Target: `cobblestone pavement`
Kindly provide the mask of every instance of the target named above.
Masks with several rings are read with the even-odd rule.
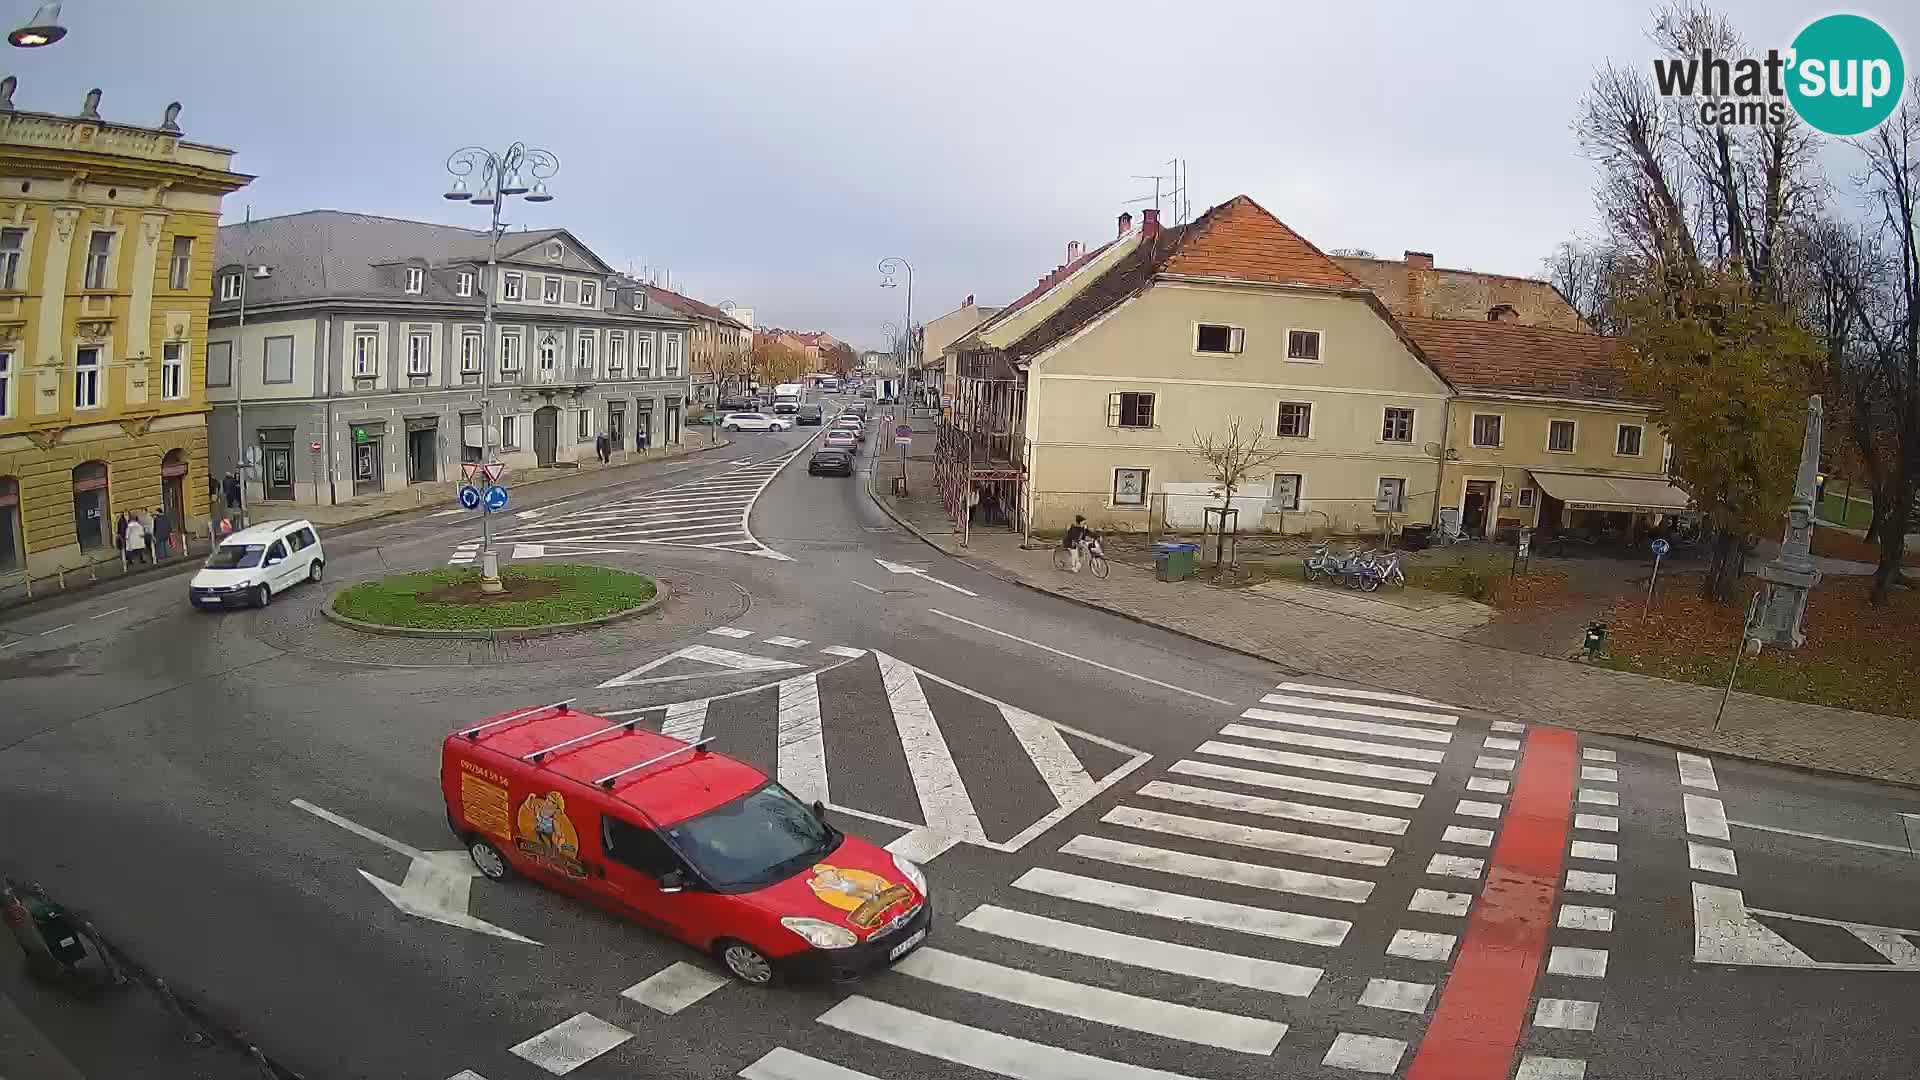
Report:
[[[1920,725],[1899,718],[1738,693],[1731,695],[1716,727],[1723,691],[1461,641],[1194,581],[1168,584],[1137,568],[1117,564],[1106,580],[1057,571],[1044,544],[1023,551],[1019,535],[996,529],[972,531],[965,549],[934,499],[931,463],[915,459],[909,479],[913,497],[899,501],[886,493],[899,466],[877,470],[873,491],[881,505],[935,546],[997,576],[1181,634],[1301,670],[1444,700],[1530,722],[1646,739],[1718,753],[1920,786]]]

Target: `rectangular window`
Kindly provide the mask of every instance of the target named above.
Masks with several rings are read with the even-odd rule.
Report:
[[[598,288],[597,283],[589,281],[583,281],[580,286],[580,305],[588,307],[598,307]]]
[[[1549,421],[1548,452],[1571,453],[1575,451],[1577,426],[1576,421],[1555,419]]]
[[[460,297],[472,297],[474,276],[471,272],[461,271],[456,278],[456,295]]]
[[[1282,437],[1307,438],[1311,433],[1311,423],[1312,407],[1310,403],[1296,402],[1282,402],[1279,407],[1276,434]]]
[[[507,449],[518,448],[515,436],[515,423],[516,417],[509,415],[502,417],[500,422],[501,432],[501,447]]]
[[[652,378],[655,339],[653,333],[647,333],[636,333],[634,340],[635,374],[637,378]]]
[[[682,335],[675,333],[663,334],[663,351],[662,358],[663,376],[669,378],[679,377],[682,373],[684,342]]]
[[[161,373],[161,383],[162,399],[177,400],[184,397],[185,344],[178,342],[163,343],[163,353]]]
[[[562,278],[549,276],[543,279],[543,302],[549,304],[559,304],[561,299]]]
[[[188,289],[191,283],[193,238],[178,235],[173,241],[169,270],[169,287],[176,292]]]
[[[540,369],[544,372],[553,372],[557,367],[558,361],[559,343],[556,335],[552,332],[548,332],[542,339],[539,348]]]
[[[1499,414],[1474,414],[1472,418],[1471,440],[1474,447],[1497,448],[1502,445],[1502,435],[1503,417]]]
[[[97,290],[109,288],[111,283],[111,262],[114,233],[105,231],[95,231],[90,236],[84,271],[84,288]]]
[[[13,353],[0,350],[0,419],[12,416],[11,395],[13,370],[12,365]]]
[[[597,361],[597,335],[592,331],[583,331],[576,338],[576,361],[579,368],[591,374],[595,369]]]
[[[1205,353],[1233,354],[1242,352],[1244,345],[1244,330],[1237,327],[1215,324],[1198,324],[1196,331],[1195,351]]]
[[[1378,480],[1375,509],[1381,513],[1399,513],[1405,511],[1405,500],[1406,480],[1402,478],[1383,477]]]
[[[662,838],[651,829],[633,825],[610,815],[603,817],[603,846],[607,857],[657,881],[682,868],[679,858]]]
[[[578,414],[578,420],[577,435],[580,440],[584,441],[593,438],[592,423],[592,411],[588,408],[582,408]]]
[[[1411,443],[1413,435],[1414,410],[1410,408],[1388,407],[1384,411],[1383,419],[1382,440],[1386,442],[1401,443]]]
[[[502,297],[503,301],[519,301],[523,299],[523,275],[516,273],[506,273],[503,278]]]
[[[1309,362],[1319,362],[1321,358],[1322,335],[1320,331],[1295,329],[1288,332],[1287,347],[1287,357],[1288,361]]]
[[[1108,426],[1124,428],[1150,428],[1154,426],[1155,394],[1127,392],[1108,395]]]
[[[414,331],[409,334],[408,347],[408,375],[413,376],[427,376],[430,372],[431,348],[431,333],[426,331]]]
[[[1528,487],[1523,487],[1519,490],[1518,497],[1518,505],[1522,507],[1530,507],[1534,505],[1535,501],[1535,489]]]
[[[268,337],[264,343],[263,383],[290,384],[294,379],[294,339],[290,336]]]
[[[231,385],[232,356],[232,344],[228,342],[212,342],[207,345],[207,386],[212,387],[225,387]]]
[[[1620,456],[1636,457],[1642,454],[1643,428],[1639,425],[1622,424],[1617,427],[1616,454]]]
[[[470,331],[462,334],[460,355],[461,359],[461,370],[463,374],[478,374],[481,369],[481,350],[482,338],[480,333]]]
[[[520,366],[520,356],[519,352],[520,338],[517,333],[506,333],[502,332],[499,342],[499,355],[500,369],[502,373],[518,372]]]
[[[238,272],[222,275],[220,282],[219,299],[224,302],[236,301],[240,299],[241,293],[241,276]]]
[[[22,288],[21,266],[25,257],[25,245],[27,234],[25,229],[0,229],[0,290],[16,290]]]
[[[1270,509],[1276,511],[1299,511],[1299,496],[1302,479],[1301,474],[1274,474],[1270,502]]]
[[[357,332],[354,337],[353,346],[353,374],[357,379],[377,376],[378,362],[379,338],[377,332]]]
[[[421,268],[410,267],[406,271],[406,282],[405,291],[409,294],[419,294],[423,291],[425,271]]]
[[[101,349],[96,346],[83,346],[76,351],[75,364],[74,409],[92,409],[100,406],[100,381]]]
[[[625,372],[626,352],[626,337],[624,332],[610,331],[608,335],[607,374],[611,377],[623,377]]]
[[[1113,506],[1145,506],[1147,499],[1149,469],[1142,468],[1116,468],[1114,472],[1114,480],[1112,496]]]

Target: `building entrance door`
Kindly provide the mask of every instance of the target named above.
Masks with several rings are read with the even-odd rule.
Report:
[[[175,534],[185,538],[188,523],[184,494],[188,465],[184,452],[176,448],[165,455],[161,464],[162,507],[173,526]]]
[[[1483,537],[1489,534],[1489,525],[1496,482],[1489,480],[1467,480],[1462,509],[1462,527],[1463,535],[1474,537]]]
[[[383,466],[380,440],[357,441],[354,446],[354,463],[353,488],[355,496],[380,492],[383,488]]]
[[[266,500],[284,500],[291,501],[294,497],[294,482],[292,472],[292,451],[290,445],[270,444],[262,447],[262,460],[264,472],[264,491]]]
[[[553,406],[546,406],[535,411],[533,418],[533,440],[537,463],[541,467],[552,467],[557,461],[557,435],[560,409]]]
[[[432,482],[438,479],[437,452],[437,427],[415,428],[410,425],[407,435],[407,459],[408,479],[410,483]]]

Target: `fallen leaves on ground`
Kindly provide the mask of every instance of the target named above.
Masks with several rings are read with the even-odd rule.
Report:
[[[1845,531],[1815,526],[1810,545],[1813,554],[1822,557],[1877,564],[1881,553],[1878,543],[1869,543]],[[1904,554],[1902,561],[1905,566],[1920,566],[1920,552],[1909,551]]]
[[[1871,578],[1834,576],[1823,579],[1810,596],[1805,631],[1807,643],[1796,651],[1768,646],[1759,657],[1742,656],[1737,688],[1746,692],[1810,703],[1920,719],[1920,697],[1913,680],[1920,667],[1920,590],[1895,588],[1887,608],[1869,606]],[[1623,598],[1607,614],[1610,634],[1603,666],[1703,684],[1725,686],[1750,595],[1763,586],[1756,578],[1745,578],[1739,604],[1720,605],[1699,597],[1700,574],[1681,574],[1665,580],[1649,615],[1642,617],[1640,600]]]

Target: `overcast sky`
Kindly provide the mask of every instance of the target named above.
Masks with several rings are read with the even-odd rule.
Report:
[[[915,264],[915,320],[934,318],[974,293],[981,303],[1005,303],[1062,260],[1067,241],[1103,242],[1151,183],[1132,179],[1187,159],[1194,211],[1245,192],[1323,248],[1428,249],[1441,265],[1529,275],[1558,240],[1593,229],[1591,165],[1581,157],[1568,125],[1591,72],[1608,58],[1646,65],[1648,3],[1510,4],[1187,2],[749,3],[658,4],[634,0],[66,0],[67,40],[38,52],[5,50],[19,108],[72,114],[97,85],[105,118],[152,125],[177,98],[188,138],[237,149],[237,168],[259,178],[227,201],[227,220],[328,207],[479,226],[483,212],[443,201],[445,155],[463,143],[526,140],[563,158],[552,204],[512,207],[515,224],[568,227],[615,267],[670,267],[675,286],[706,300],[754,306],[759,323],[829,330],[862,346],[879,345],[882,321],[903,319],[903,289],[880,290],[876,261],[897,254]],[[1784,45],[1824,4],[1743,0],[1728,7],[1751,42]],[[1920,25],[1907,4],[1858,6],[1901,38],[1912,71]],[[34,0],[0,0],[11,21],[26,17]]]

